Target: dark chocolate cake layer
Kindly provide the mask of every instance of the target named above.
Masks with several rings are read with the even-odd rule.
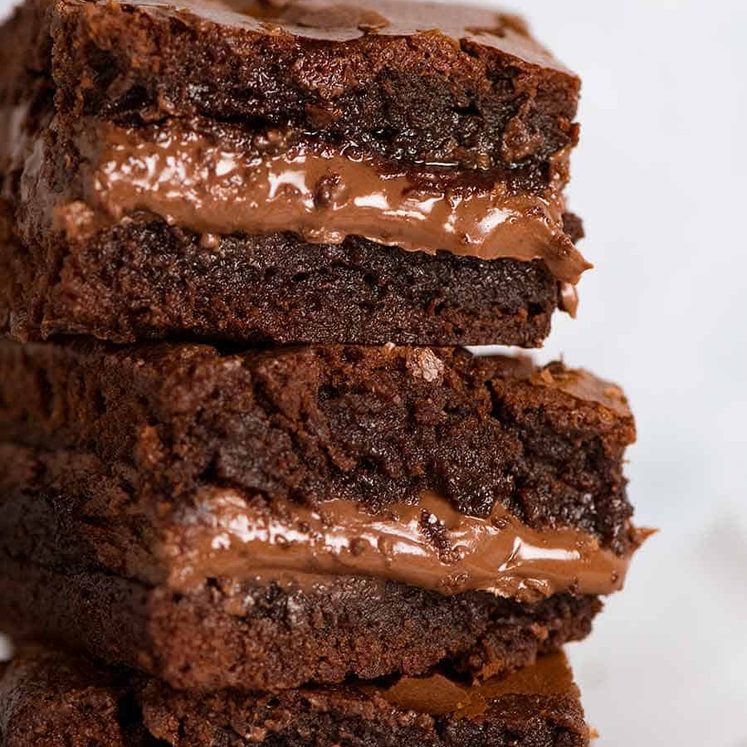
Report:
[[[534,530],[569,528],[587,533],[620,555],[633,547],[622,466],[625,449],[635,438],[634,421],[620,388],[557,363],[541,369],[522,358],[474,357],[465,351],[448,349],[335,346],[230,353],[205,345],[160,344],[113,350],[95,343],[20,345],[0,342],[0,441],[52,451],[61,450],[87,453],[129,475],[134,502],[161,518],[191,502],[201,489],[233,489],[245,500],[289,501],[313,508],[326,501],[351,500],[375,513],[397,504],[415,504],[430,490],[461,513],[485,518],[497,505]]]
[[[79,2],[75,0],[31,0],[2,28],[0,50],[3,102],[19,105],[40,80],[53,81],[60,95],[60,112],[74,118],[90,115],[122,122],[149,123],[172,117],[187,119],[199,115],[221,122],[241,123],[254,130],[291,125],[307,132],[318,132],[331,143],[355,143],[380,154],[417,163],[455,163],[475,169],[547,160],[575,143],[579,80],[532,39],[524,23],[514,16],[463,6],[392,2],[358,3],[349,6],[320,2],[162,2]]]
[[[412,747],[581,747],[588,744],[589,732],[570,669],[562,654],[544,658],[534,667],[504,679],[496,679],[472,688],[439,673],[423,679],[404,678],[394,683],[296,690],[270,696],[248,696],[227,692],[204,696],[175,692],[163,684],[116,670],[108,670],[64,654],[31,649],[19,653],[0,680],[0,746],[5,747],[136,747],[248,747],[255,744],[276,747],[338,747]]]
[[[484,260],[448,254],[407,253],[354,236],[340,244],[310,245],[291,234],[221,237],[214,248],[201,246],[199,236],[146,215],[75,247],[60,239],[48,245],[9,238],[0,242],[0,326],[15,337],[23,339],[82,333],[117,342],[187,336],[259,343],[314,342],[384,344],[392,340],[404,344],[491,344],[496,342],[530,348],[540,346],[549,333],[552,314],[561,302],[558,283],[541,261],[525,262],[512,259]]]
[[[585,638],[602,604],[594,597],[563,594],[532,604],[522,604],[485,592],[470,592],[452,596],[378,579],[339,576],[300,587],[290,583],[215,580],[184,594],[163,586],[153,587],[103,572],[57,569],[0,555],[0,629],[20,641],[43,641],[88,652],[111,664],[124,664],[153,675],[180,689],[208,691],[224,689],[279,691],[312,682],[339,683],[351,676],[372,679],[399,673],[421,674],[442,661],[469,677],[513,671],[534,662],[538,654],[555,651],[566,642]]]
[[[0,311],[5,329],[21,339],[79,332],[118,342],[174,336],[262,342],[539,345],[549,331],[550,314],[559,306],[574,313],[575,286],[587,264],[575,248],[579,221],[566,216],[564,195],[579,82],[537,45],[516,19],[476,10],[386,3],[376,11],[310,2],[237,7],[206,1],[178,9],[151,3],[84,3],[73,0],[30,0],[0,32],[0,70],[0,190],[8,201],[7,237],[0,244]],[[358,17],[372,14],[388,21],[375,29]],[[171,67],[185,53],[191,62],[184,67]],[[420,21],[426,11],[433,14],[425,30]]]

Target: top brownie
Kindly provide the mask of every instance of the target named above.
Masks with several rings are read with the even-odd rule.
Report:
[[[238,4],[208,0],[166,3],[29,0],[0,31],[0,325],[19,338],[85,333],[118,342],[173,336],[246,342],[456,345],[496,343],[530,347],[542,344],[555,308],[575,311],[575,284],[589,266],[574,245],[583,230],[564,205],[570,153],[577,140],[576,111],[580,81],[538,44],[518,18],[477,9],[392,2],[344,5],[305,0]]]
[[[481,169],[545,161],[577,142],[576,112],[580,81],[531,37],[525,24],[517,17],[469,7],[387,1],[344,4],[316,2],[241,2],[201,0],[108,3],[73,0],[31,0],[11,23],[16,34],[4,34],[3,78],[15,81],[14,97],[20,102],[38,75],[51,75],[62,98],[61,107],[72,116],[94,115],[124,122],[151,122],[166,118],[202,116],[225,122],[243,122],[256,129],[292,125],[336,143],[354,143],[383,155],[416,163],[448,162]],[[49,42],[55,45],[51,61],[47,56]]]

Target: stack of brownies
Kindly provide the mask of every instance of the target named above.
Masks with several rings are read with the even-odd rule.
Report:
[[[560,363],[538,368],[525,356],[477,357],[459,345],[540,346],[556,309],[575,313],[577,280],[589,266],[576,248],[581,222],[564,210],[569,157],[577,138],[578,80],[533,39],[520,18],[472,8],[386,2],[340,6],[332,1],[152,0],[28,0],[0,30],[0,362],[0,630],[13,637],[17,653],[0,680],[0,744],[4,747],[236,747],[244,745],[342,747],[576,747],[591,738],[561,646],[587,636],[603,596],[619,589],[643,533],[633,527],[622,467],[636,427],[619,388]]]

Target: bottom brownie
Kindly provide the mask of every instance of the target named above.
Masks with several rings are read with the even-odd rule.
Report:
[[[167,685],[121,671],[102,669],[87,661],[73,659],[61,653],[32,649],[19,653],[0,679],[0,747],[239,747],[258,744],[276,747],[401,747],[577,747],[588,744],[589,736],[577,688],[562,653],[543,658],[538,664],[513,675],[469,687],[442,673],[377,684],[351,683],[341,687],[294,690],[278,695],[242,695],[226,692],[203,696],[173,691]]]
[[[351,676],[372,680],[391,673],[419,674],[445,659],[457,670],[485,677],[533,664],[538,654],[554,652],[566,642],[585,638],[602,603],[596,597],[559,594],[534,604],[523,604],[480,591],[449,596],[380,579],[343,576],[302,589],[276,583],[236,582],[216,579],[190,593],[179,593],[162,586],[154,587],[103,572],[55,569],[5,556],[0,559],[0,629],[19,640],[44,640],[87,651],[109,663],[134,667],[165,680],[177,688],[267,690],[294,688],[308,682],[340,682]]]

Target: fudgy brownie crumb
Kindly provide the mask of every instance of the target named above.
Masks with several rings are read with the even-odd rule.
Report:
[[[0,31],[0,101],[16,104],[26,91],[28,70],[53,78],[59,89],[61,111],[72,118],[87,114],[127,121],[153,121],[169,116],[189,117],[195,114],[256,127],[283,126],[290,122],[304,130],[322,133],[332,142],[357,143],[388,156],[422,162],[456,162],[472,168],[537,160],[543,161],[577,141],[575,118],[580,80],[551,57],[514,18],[473,8],[385,2],[352,11],[374,13],[388,22],[373,31],[362,30],[354,17],[331,17],[341,7],[311,2],[290,3],[267,18],[268,4],[254,3],[238,14],[230,5],[184,2],[181,11],[156,3],[124,2],[106,4],[29,0]],[[428,31],[420,31],[423,16],[429,18]]]
[[[71,246],[60,237],[49,247],[10,238],[0,245],[0,326],[19,340],[84,333],[116,342],[175,337],[263,343],[301,343],[305,342],[383,344],[503,344],[537,348],[550,331],[550,320],[559,303],[558,284],[542,261],[525,262],[509,259],[483,260],[446,254],[409,253],[352,236],[340,245],[310,245],[292,234],[220,237],[217,247],[203,248],[197,235],[151,218],[120,225],[81,245]]]
[[[0,439],[34,447],[87,451],[105,462],[132,466],[135,498],[161,513],[186,502],[203,486],[228,486],[241,492],[308,504],[338,498],[361,502],[375,513],[395,502],[415,503],[428,490],[439,493],[463,513],[485,517],[498,502],[532,528],[573,527],[599,538],[603,545],[623,554],[634,546],[622,467],[625,449],[635,438],[634,421],[621,391],[613,385],[559,364],[537,369],[525,359],[479,358],[455,349],[336,346],[304,347],[245,352],[222,351],[209,345],[165,344],[114,349],[92,343],[20,345],[0,342],[0,362],[6,374],[0,383]]]

